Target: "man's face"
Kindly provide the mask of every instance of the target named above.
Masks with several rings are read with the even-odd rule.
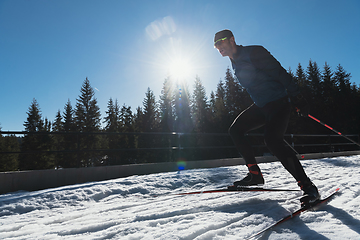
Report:
[[[229,56],[227,57],[232,57],[234,51],[231,43],[231,39],[227,38],[220,40],[215,43],[214,47],[218,50],[220,54],[224,57]]]

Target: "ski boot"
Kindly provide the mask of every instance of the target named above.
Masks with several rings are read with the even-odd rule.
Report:
[[[301,205],[302,207],[310,205],[308,206],[310,206],[317,202],[320,198],[320,195],[317,188],[310,180],[311,179],[308,179],[304,181],[299,181],[298,184],[301,189],[304,192],[303,197],[300,198]]]
[[[257,174],[252,172],[249,172],[246,177],[239,181],[234,182],[233,185],[228,187],[228,189],[238,189],[242,187],[252,186],[263,185],[264,183],[264,179],[260,171]]]

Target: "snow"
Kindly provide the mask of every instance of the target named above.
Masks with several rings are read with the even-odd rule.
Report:
[[[195,239],[243,239],[270,225],[299,207],[299,198],[302,192],[250,192],[216,193],[176,196],[174,193],[213,189],[223,187],[244,176],[247,171],[245,166],[235,166],[210,169],[199,169],[129,177],[106,181],[75,185],[32,192],[18,192],[0,195],[0,239],[126,239],[130,240],[141,239],[180,239],[184,240]],[[308,211],[264,233],[260,239],[360,239],[360,188],[359,184],[360,168],[360,155],[358,156],[328,158],[302,161],[305,170],[324,196],[336,187],[340,187],[340,193],[326,205],[324,205],[316,211]],[[265,187],[298,189],[296,183],[278,162],[260,164],[266,182]]]

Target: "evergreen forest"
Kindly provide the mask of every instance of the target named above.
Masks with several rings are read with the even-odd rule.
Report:
[[[200,78],[196,76],[190,91],[189,86],[181,85],[170,78],[165,78],[159,99],[156,98],[152,90],[148,87],[141,106],[134,109],[126,105],[119,105],[118,99],[109,98],[105,116],[101,116],[95,93],[88,78],[84,80],[80,93],[74,105],[69,99],[65,104],[62,111],[58,109],[54,121],[42,116],[40,105],[34,97],[27,112],[27,118],[24,122],[25,132],[21,136],[4,132],[0,136],[0,171],[71,168],[155,162],[200,160],[239,157],[226,130],[238,114],[252,104],[250,97],[227,68],[224,79],[220,79],[215,90],[207,94]],[[310,60],[305,70],[299,63],[294,73],[290,68],[289,72],[298,84],[310,107],[310,113],[344,134],[360,135],[360,88],[351,82],[351,75],[339,64],[334,70],[326,63],[321,67],[314,61]],[[316,144],[323,142],[328,144],[335,139],[300,136],[294,139],[289,137],[287,141],[295,142],[295,149],[299,152],[318,152],[348,150],[356,150],[359,146],[349,145],[333,145],[331,149]],[[335,134],[309,118],[298,116],[294,110],[286,133],[293,134]],[[249,139],[255,147],[256,155],[268,154],[261,137],[263,128],[252,132]],[[348,142],[341,138],[336,138],[338,142]],[[312,143],[311,147],[305,146]],[[359,141],[358,137],[353,139]]]

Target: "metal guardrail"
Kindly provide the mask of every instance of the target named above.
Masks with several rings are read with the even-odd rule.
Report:
[[[214,136],[230,137],[230,135],[226,133],[190,133],[168,132],[44,132],[10,131],[0,131],[1,135],[61,135],[77,135],[75,136],[84,135],[139,135],[137,136],[146,135],[162,135],[177,136],[178,140],[176,141],[178,142],[177,146],[163,147],[141,148],[130,148],[108,149],[83,149],[61,150],[37,151],[14,151],[0,152],[0,154],[23,154],[46,153],[61,153],[84,152],[105,152],[128,151],[160,150],[168,150],[213,149],[217,149],[236,148],[232,145],[226,146],[207,146],[185,147],[181,145],[181,137],[190,135],[199,136]],[[295,143],[294,138],[299,137],[325,137],[330,139],[334,137],[338,138],[344,136],[355,138],[357,138],[358,143],[360,138],[359,134],[338,135],[332,134],[285,134],[285,139],[291,138],[289,144],[293,147],[308,147],[329,146],[330,148],[334,146],[347,145],[355,145],[355,143],[349,142],[334,142],[330,141],[329,143]],[[255,137],[260,137],[264,134],[255,133],[251,133],[246,136]],[[264,145],[252,145],[258,148],[267,147]]]

